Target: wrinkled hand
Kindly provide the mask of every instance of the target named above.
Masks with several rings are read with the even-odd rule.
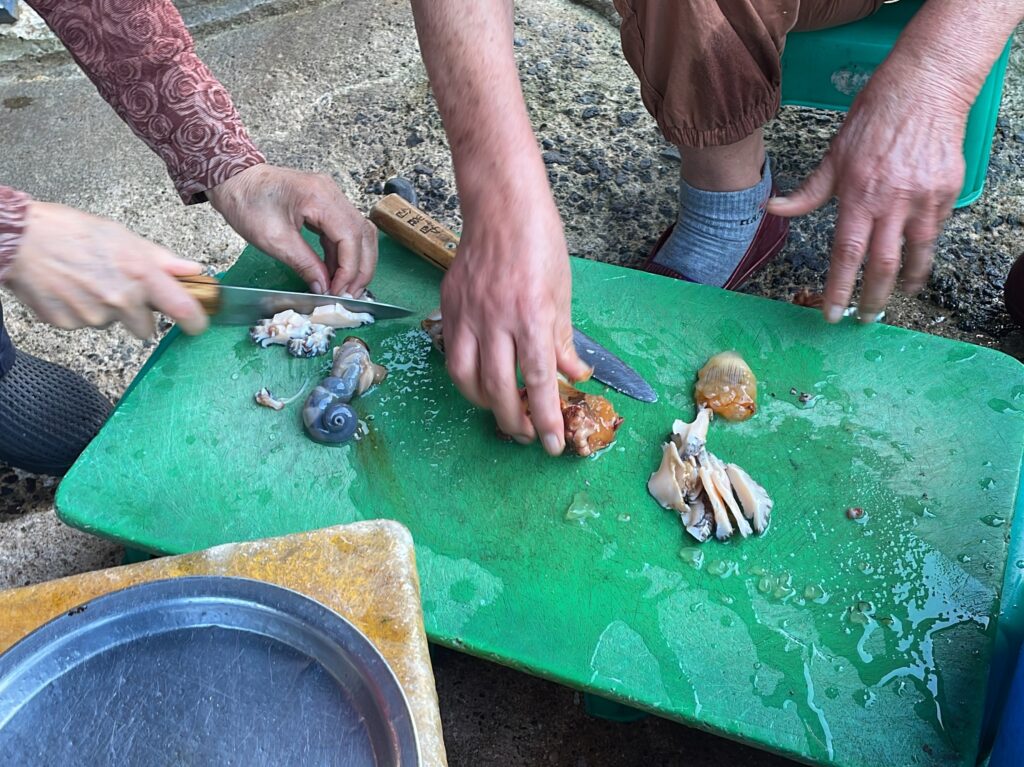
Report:
[[[502,206],[501,215],[467,216],[456,259],[442,284],[442,313],[444,317],[446,361],[451,378],[465,397],[478,406],[493,410],[501,430],[521,443],[531,442],[538,433],[546,451],[555,456],[564,451],[564,426],[559,405],[556,373],[560,371],[573,381],[587,377],[589,369],[577,356],[572,339],[571,308],[571,271],[561,223],[551,197],[520,212],[508,206],[509,199],[492,194],[493,203]],[[527,389],[531,414],[527,418],[519,395],[516,372],[517,362]]]
[[[197,334],[206,328],[208,320],[200,305],[173,277],[200,274],[200,265],[176,257],[169,251],[134,234],[115,222],[93,216],[61,205],[34,201],[29,204],[26,227],[7,280],[7,287],[42,320],[60,328],[103,327],[119,321],[140,338],[150,338],[154,332],[153,309],[164,312],[180,325],[186,333]]]
[[[848,308],[861,264],[866,260],[858,311],[862,322],[873,322],[885,306],[899,277],[902,291],[915,295],[924,285],[931,271],[935,242],[961,188],[964,174],[962,144],[969,103],[953,91],[952,85],[897,66],[887,68],[883,64],[859,94],[824,160],[795,193],[769,202],[768,212],[787,217],[803,215],[825,204],[834,195],[838,197],[838,215],[823,310],[829,322],[837,322]]]
[[[206,192],[211,204],[245,240],[293,268],[306,282],[314,293],[329,293],[336,295],[346,292],[356,295],[370,282],[377,265],[377,230],[349,201],[333,181],[325,175],[306,173],[261,163],[246,169]],[[319,235],[324,257],[323,262],[300,234],[303,225]]]

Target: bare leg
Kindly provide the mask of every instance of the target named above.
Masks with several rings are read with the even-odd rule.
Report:
[[[723,146],[708,146],[699,148],[683,146],[678,147],[681,155],[681,178],[688,184],[697,189],[719,192],[732,192],[748,189],[760,182],[765,158],[763,131],[759,128],[751,135],[735,143]]]

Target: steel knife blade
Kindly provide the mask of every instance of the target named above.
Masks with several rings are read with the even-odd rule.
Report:
[[[573,331],[574,346],[580,358],[593,369],[593,378],[628,396],[644,402],[652,403],[657,401],[657,394],[647,382],[637,372],[616,356],[574,326]]]
[[[252,324],[279,312],[290,309],[302,314],[308,314],[320,306],[340,304],[350,311],[368,313],[378,320],[404,317],[413,313],[410,309],[370,300],[363,300],[337,296],[273,290],[226,285],[210,277],[183,277],[178,280],[202,303],[213,324],[237,325]]]

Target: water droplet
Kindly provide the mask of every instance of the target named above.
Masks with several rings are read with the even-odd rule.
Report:
[[[979,480],[979,486],[985,490],[989,490],[995,486],[995,481],[992,477],[987,477]]]
[[[1015,566],[1019,569],[1024,569],[1024,559],[1020,559],[1015,562]]]
[[[703,602],[696,602],[690,606],[690,611],[693,613],[699,612],[703,606]]]
[[[867,350],[864,354],[865,359],[872,362],[876,362],[882,359],[883,356],[881,352],[877,350]]]
[[[991,527],[999,527],[1005,524],[1005,518],[992,514],[994,515],[987,515],[980,520]]]
[[[764,594],[771,592],[775,587],[775,579],[770,576],[763,576],[758,583],[758,591]]]
[[[599,514],[592,501],[585,491],[581,491],[575,495],[572,502],[567,509],[565,516],[566,521],[572,523],[584,524],[588,518],[598,518]]]
[[[736,601],[733,597],[729,595],[722,595],[720,600],[723,605],[731,605]]]
[[[865,388],[863,391],[864,395],[869,398],[873,398],[877,396],[877,392],[873,389],[869,388]]]
[[[805,586],[804,595],[805,599],[815,601],[823,597],[824,595],[824,591],[821,586],[815,583]]]
[[[239,378],[239,373],[236,372],[231,375],[231,380],[238,380]]]
[[[701,549],[694,547],[688,547],[681,550],[679,553],[680,558],[687,562],[695,569],[699,569],[703,566],[705,557],[704,553]]]
[[[869,689],[865,689],[855,693],[854,698],[860,705],[866,709],[871,708],[875,703],[877,699],[876,693]]]
[[[826,688],[825,693],[828,698],[834,700],[839,696],[840,692],[839,688],[835,686],[830,686]]]
[[[627,513],[622,513],[618,515],[617,520],[620,522],[631,522],[631,516]]]
[[[762,663],[758,661],[753,664],[753,668],[756,670],[760,670],[763,666],[763,664]]]
[[[733,626],[735,622],[735,618],[731,615],[727,615],[722,617],[720,622],[723,627],[729,627]]]
[[[960,555],[959,560],[962,563],[968,563],[972,561],[972,557],[967,554],[964,554]]]

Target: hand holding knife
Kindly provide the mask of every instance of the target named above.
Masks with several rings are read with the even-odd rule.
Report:
[[[459,242],[459,237],[398,194],[390,194],[374,205],[369,217],[379,228],[407,248],[439,268],[446,271],[453,263]],[[633,369],[595,341],[574,327],[573,338],[579,357],[593,368],[593,378],[635,399],[645,402],[657,402],[657,395],[646,381]]]

